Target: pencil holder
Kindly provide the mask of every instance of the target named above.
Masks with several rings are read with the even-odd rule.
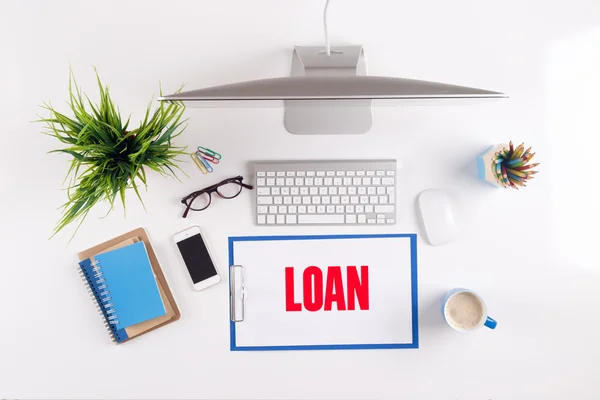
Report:
[[[512,141],[508,144],[499,144],[489,148],[477,158],[478,178],[496,187],[510,188],[517,189],[525,187],[538,171],[532,170],[540,164],[538,163],[531,163],[531,159],[535,156],[530,147],[526,149],[524,143],[515,148]]]
[[[509,146],[508,144],[498,144],[490,147],[480,155],[477,159],[477,163],[478,175],[479,179],[486,182],[495,187],[500,188],[505,187],[500,182],[498,178],[495,170],[493,161],[496,153],[508,150]]]

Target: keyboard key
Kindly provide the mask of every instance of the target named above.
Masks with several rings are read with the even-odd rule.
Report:
[[[380,186],[378,187],[377,188],[377,194],[381,195],[385,194],[385,187],[381,186]]]
[[[271,171],[270,171],[268,172],[267,173],[267,177],[273,177],[275,176],[275,172]]]
[[[336,171],[336,176],[343,176],[345,175],[345,171]]]
[[[389,224],[394,224],[395,222],[395,220],[393,219],[386,219],[386,222]]]
[[[347,188],[345,187],[339,187],[338,190],[338,194],[343,195],[347,194]]]
[[[326,176],[335,176],[335,171],[327,171],[326,174]]]
[[[378,196],[370,196],[369,199],[369,203],[372,204],[378,204],[378,200],[379,200]]]
[[[266,206],[257,206],[257,213],[260,214],[266,214],[268,211],[268,207]]]
[[[273,204],[273,198],[269,196],[269,197],[266,196],[262,197],[258,196],[260,197],[257,197],[257,204],[262,205],[268,205]]]
[[[297,187],[292,187],[290,190],[290,194],[293,195],[298,195],[299,193],[299,188]]]
[[[350,200],[349,196],[342,196],[341,199],[341,204],[349,204]]]
[[[331,199],[331,204],[340,204],[340,197],[338,196],[332,196]]]
[[[367,190],[367,194],[372,195],[376,194],[376,188],[374,187],[368,187]]]
[[[256,182],[256,185],[259,186],[264,186],[265,184],[265,179],[263,178],[258,178]]]
[[[368,176],[373,176],[375,175],[375,171],[367,171],[366,174]]]
[[[298,206],[298,214],[302,214],[306,213],[307,209],[306,210],[306,206],[302,205],[300,206]]]
[[[394,211],[394,206],[392,205],[378,205],[374,207],[376,213],[393,213]]]
[[[304,178],[295,178],[295,186],[303,186],[304,184]]]
[[[388,196],[384,195],[380,195],[382,196],[379,196],[379,202],[380,204],[384,204],[388,203]]]
[[[359,204],[368,204],[369,202],[369,197],[367,196],[360,196],[359,202],[361,203]]]
[[[339,214],[343,214],[345,210],[345,207],[342,205],[337,205],[336,208],[336,213]]]
[[[285,184],[285,179],[283,178],[276,178],[276,185],[279,186],[284,186]]]
[[[357,188],[357,193],[360,195],[362,195],[366,194],[367,189],[366,188],[361,186]]]
[[[348,176],[355,176],[356,172],[357,171],[347,171],[346,174]]]
[[[346,218],[346,223],[353,224],[357,222],[357,216],[353,214],[349,214],[345,216]]]
[[[302,201],[301,197],[297,196],[294,196],[293,199],[292,203],[295,204],[301,204],[302,202]]]
[[[386,193],[389,195],[390,194],[395,194],[395,188],[393,187],[387,187],[386,189]]]
[[[362,179],[358,177],[356,177],[352,179],[352,183],[354,186],[358,186],[361,185]]]
[[[296,224],[297,222],[297,216],[295,215],[286,215],[286,223],[289,224]]]
[[[307,187],[303,187],[301,188],[300,189],[300,195],[308,195],[309,193],[309,189]]]
[[[275,179],[273,178],[267,178],[266,181],[266,185],[269,186],[274,186],[275,184]]]
[[[326,211],[328,214],[332,214],[335,213],[335,206],[331,205],[327,205],[329,206],[326,206]]]
[[[378,170],[377,172],[376,170],[376,176],[383,176],[385,175],[385,171]]]
[[[395,204],[395,195],[393,194],[389,194],[388,197],[388,202],[392,204]]]
[[[328,188],[324,186],[323,187],[319,187],[319,195],[324,195],[328,194]]]
[[[314,179],[314,185],[317,186],[322,186],[323,184],[323,178],[320,178],[318,177]]]
[[[266,196],[270,195],[270,188],[266,187],[258,187],[256,191],[257,195],[260,196],[266,195]]]
[[[374,186],[378,186],[381,185],[381,178],[379,177],[373,177],[372,179],[372,183]]]
[[[303,224],[340,224],[344,223],[345,219],[344,220],[344,215],[335,215],[320,214],[322,215],[316,214],[318,215],[298,215],[298,223]]]
[[[325,177],[323,181],[325,186],[332,186],[333,184],[333,178],[329,177]]]
[[[286,186],[293,186],[294,184],[294,178],[293,178],[289,177],[291,178],[286,178],[285,183]]]
[[[359,177],[365,176],[365,171],[356,171],[356,176],[361,176]]]
[[[357,221],[358,223],[362,224],[366,223],[366,215],[362,214],[360,214],[359,216],[358,214]]]
[[[278,213],[281,214],[286,214],[287,212],[287,206],[279,206],[278,209]]]
[[[392,177],[385,177],[383,178],[382,179],[382,184],[385,185],[394,185],[394,178]]]
[[[285,176],[285,172],[283,171],[277,171],[276,174],[277,177],[281,177]]]
[[[296,214],[297,212],[297,206],[293,205],[289,205],[291,206],[288,206],[288,212],[291,214]]]
[[[374,219],[368,219],[367,222],[369,224],[373,224],[377,221]]]
[[[338,192],[338,188],[336,187],[329,187],[328,192],[329,195],[336,195]]]
[[[348,177],[344,178],[343,178],[342,182],[344,186],[350,186],[352,183],[352,178]]]
[[[314,177],[315,175],[315,171],[307,171],[306,174],[309,177]]]
[[[267,224],[274,224],[275,222],[275,215],[267,215]]]
[[[343,181],[343,179],[339,177],[337,177],[333,179],[333,185],[337,186],[341,186]]]
[[[259,171],[256,173],[257,177],[265,177],[266,175],[267,174],[263,171]]]
[[[312,204],[321,204],[321,198],[318,196],[313,196],[312,199]]]
[[[296,175],[300,177],[302,177],[306,176],[306,172],[304,171],[297,171]]]
[[[379,214],[375,217],[377,217],[377,219],[385,219],[386,216],[383,214]]]
[[[257,217],[257,223],[260,224],[265,224],[266,222],[266,215],[262,214],[259,214]]]
[[[362,213],[364,213],[364,206],[362,205],[356,205],[355,207],[355,211],[357,214]]]
[[[312,195],[316,195],[320,192],[319,191],[317,187],[310,187],[309,190],[309,194]]]
[[[289,195],[290,193],[290,188],[288,187],[284,187],[282,188],[281,189],[281,195]]]
[[[321,177],[325,176],[325,171],[317,171],[316,174],[317,177]]]
[[[283,215],[277,215],[276,218],[276,223],[279,224],[284,224],[285,222],[285,216]]]
[[[322,202],[322,204],[329,204],[331,203],[331,199],[330,196],[322,196],[321,200]]]
[[[348,188],[348,193],[349,195],[353,195],[357,194],[357,188],[353,186]]]
[[[308,178],[308,177],[304,179],[305,183],[303,183],[307,186],[313,186],[314,184],[314,178]]]
[[[277,204],[282,204],[283,202],[283,200],[281,196],[277,196],[275,197],[274,198],[274,202],[272,203]]]
[[[276,206],[272,205],[274,206],[269,206],[269,213],[272,214],[277,214],[278,208],[278,206]]]
[[[273,187],[271,190],[271,194],[274,195],[280,195],[280,188],[278,187]]]
[[[283,203],[287,205],[292,204],[292,197],[287,196],[283,198]]]
[[[307,210],[308,214],[312,214],[316,213],[316,206],[310,205],[312,206],[307,206]]]
[[[374,211],[374,206],[372,205],[365,205],[365,213],[373,213]]]
[[[362,185],[367,186],[371,185],[371,179],[370,177],[366,177],[362,179]]]
[[[326,206],[320,205],[318,206],[317,207],[317,213],[320,214],[324,214],[326,211]]]
[[[395,175],[395,171],[386,171],[386,175],[389,176],[393,176]]]
[[[348,214],[353,213],[355,212],[354,207],[353,205],[347,205],[345,208],[345,212]]]
[[[286,176],[290,177],[294,177],[296,175],[295,171],[287,171]]]
[[[377,220],[377,224],[383,224],[385,223],[385,219],[377,219],[376,222]]]
[[[302,198],[302,204],[307,205],[307,204],[311,204],[311,198],[307,196],[303,197]]]
[[[358,204],[359,202],[359,197],[357,196],[351,196],[350,199],[350,203],[353,204]]]

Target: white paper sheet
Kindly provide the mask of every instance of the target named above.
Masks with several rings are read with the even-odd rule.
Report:
[[[232,350],[276,350],[289,349],[418,347],[416,288],[416,250],[416,235],[349,235],[349,236],[230,238],[230,263],[243,266],[244,270],[245,302],[244,322],[231,323]],[[331,310],[325,310],[325,304],[317,311],[307,311],[305,301],[311,309],[322,303],[315,304],[315,292],[323,291],[323,304],[334,297],[335,291],[327,290],[327,277],[329,270],[333,274],[329,287],[336,287],[344,292],[344,297],[336,297],[347,310],[337,310],[338,302],[330,302]],[[316,282],[312,274],[311,299],[303,299],[303,275],[306,267],[318,266],[322,273],[322,282]],[[293,267],[294,303],[300,303],[301,311],[286,311],[286,267]],[[348,284],[348,266],[355,267],[363,291],[357,295]],[[361,270],[368,273],[368,306],[359,303],[359,298],[365,303],[366,276],[361,276]],[[340,267],[342,280],[341,285],[335,285],[337,276],[331,266]],[[353,301],[355,310],[347,309]],[[313,267],[312,272],[319,274]],[[367,266],[366,272],[361,266]]]

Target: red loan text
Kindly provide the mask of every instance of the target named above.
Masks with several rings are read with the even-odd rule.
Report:
[[[369,310],[369,287],[368,266],[364,265],[360,267],[360,276],[356,266],[346,266],[346,285],[344,286],[342,275],[342,270],[340,266],[327,266],[325,277],[323,271],[318,266],[310,266],[304,269],[302,276],[302,302],[296,302],[294,290],[294,267],[285,267],[286,312],[307,310],[313,312],[321,310],[332,311],[332,306],[335,301],[338,311],[355,310],[357,303],[360,310]]]

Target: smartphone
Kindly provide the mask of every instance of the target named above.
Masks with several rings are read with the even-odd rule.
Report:
[[[197,225],[174,235],[174,240],[180,255],[187,269],[193,284],[195,290],[201,290],[219,283],[221,279],[212,256],[211,255],[201,230]]]

